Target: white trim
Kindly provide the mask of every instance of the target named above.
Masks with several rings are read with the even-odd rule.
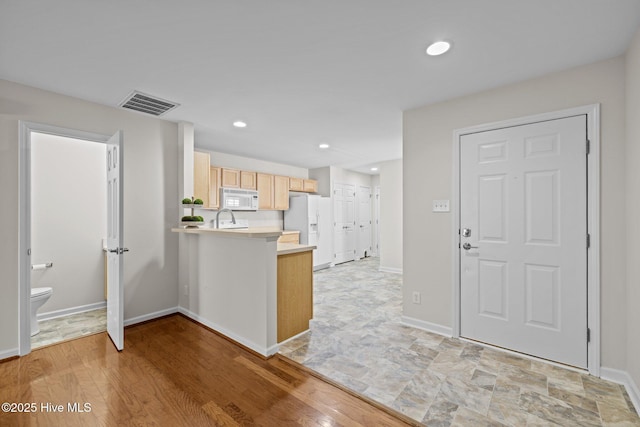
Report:
[[[31,133],[34,132],[85,140],[100,143],[107,143],[110,136],[44,124],[19,120],[19,198],[18,202],[19,208],[19,248],[18,252],[19,272],[18,291],[19,299],[18,303],[19,319],[18,329],[19,339],[19,356],[30,354],[31,348],[30,325],[31,321],[30,306],[31,282],[30,278],[31,272],[31,259],[29,254],[31,239],[31,160]]]
[[[379,269],[377,269],[381,272],[394,273],[399,274],[403,274],[403,269],[401,268],[387,267],[383,266],[379,266]]]
[[[101,302],[95,303],[79,306],[63,309],[42,313],[37,314],[38,321],[50,320],[53,319],[70,315],[91,311],[99,309],[106,308],[106,300]]]
[[[627,372],[611,368],[601,367],[600,371],[602,379],[608,380],[625,386],[625,388],[638,414],[640,414],[640,387],[636,384],[631,376]]]
[[[460,190],[460,182],[459,178],[460,168],[460,139],[463,135],[503,128],[524,125],[543,121],[554,120],[579,115],[587,115],[587,134],[590,141],[590,153],[587,159],[588,173],[587,177],[588,191],[588,231],[591,237],[591,246],[587,256],[588,268],[588,315],[587,324],[591,331],[591,340],[588,346],[588,370],[591,375],[600,376],[600,348],[601,344],[600,313],[600,163],[600,104],[592,104],[558,111],[529,116],[485,124],[454,130],[453,135],[452,184],[453,182],[451,206],[452,218],[452,274],[453,316],[452,321],[454,337],[460,337],[460,257],[458,245],[460,241],[458,231],[461,227],[459,206]]]
[[[11,349],[0,352],[0,362],[4,360],[15,356],[19,356],[19,348],[13,348],[15,349]]]
[[[244,338],[221,326],[194,313],[189,310],[182,307],[178,307],[178,312],[208,327],[238,343],[248,348],[265,357],[269,357],[277,353],[279,349],[279,345],[277,344],[267,348]]]
[[[448,337],[452,337],[452,328],[445,326],[421,320],[406,316],[401,316],[401,322],[402,324],[420,329],[440,335]]]
[[[165,316],[178,313],[180,309],[177,307],[174,307],[162,310],[135,317],[124,320],[124,326],[129,326],[147,321],[156,319]]]

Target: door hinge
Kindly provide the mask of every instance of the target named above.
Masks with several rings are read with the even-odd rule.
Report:
[[[587,237],[587,249],[589,249],[591,244],[590,234],[588,232]]]
[[[590,328],[587,328],[587,341],[589,344],[591,336],[590,335]]]
[[[586,154],[589,155],[590,153],[590,141],[588,138],[586,141]]]

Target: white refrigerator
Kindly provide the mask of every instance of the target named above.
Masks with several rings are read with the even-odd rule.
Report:
[[[289,209],[284,214],[284,230],[300,230],[300,244],[314,245],[318,248],[313,251],[313,267],[314,271],[331,266],[333,250],[332,247],[331,198],[317,195],[305,194],[290,194]]]

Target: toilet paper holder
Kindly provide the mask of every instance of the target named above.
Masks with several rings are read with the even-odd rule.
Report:
[[[31,267],[32,270],[41,270],[53,267],[53,263],[51,262],[44,264],[33,264]]]

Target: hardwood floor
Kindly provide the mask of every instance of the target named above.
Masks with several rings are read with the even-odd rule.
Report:
[[[15,413],[0,411],[0,426],[39,425],[87,426],[91,425],[224,426],[252,425],[261,426],[307,425],[312,426],[403,426],[412,425],[316,377],[278,356],[265,360],[239,347],[201,326],[179,315],[175,315],[125,329],[125,350],[118,354],[105,332],[37,350],[24,357],[0,363],[0,402],[16,403],[34,409],[34,413]]]

